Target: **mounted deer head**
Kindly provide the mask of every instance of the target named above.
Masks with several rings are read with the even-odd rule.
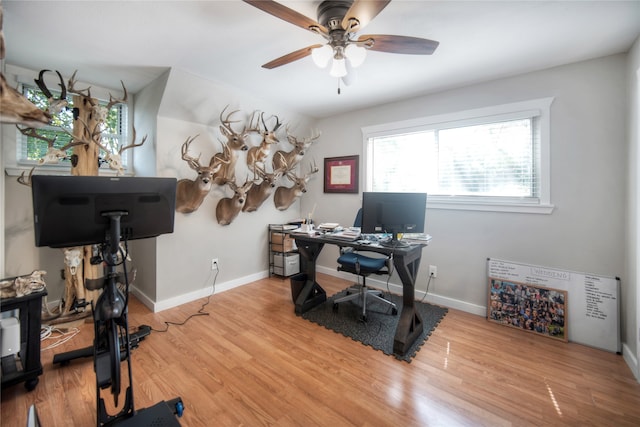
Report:
[[[227,144],[220,141],[222,146],[222,152],[214,154],[221,166],[218,171],[214,175],[213,182],[218,185],[224,185],[231,179],[233,181],[235,178],[235,166],[237,157]]]
[[[190,168],[197,172],[197,176],[195,180],[183,179],[178,181],[176,192],[176,211],[183,213],[189,213],[193,212],[199,208],[205,198],[211,190],[214,174],[218,172],[225,160],[215,155],[211,157],[210,162],[208,166],[202,166],[199,161],[200,157],[194,158],[188,154],[189,146],[198,136],[197,134],[194,138],[188,137],[181,147],[182,160],[186,161]]]
[[[252,212],[257,210],[267,198],[271,195],[275,188],[278,180],[284,172],[284,169],[276,170],[271,173],[267,173],[263,167],[256,165],[254,170],[255,170],[261,179],[260,184],[254,184],[247,193],[246,201],[242,209],[243,212]]]
[[[254,114],[249,121],[249,126],[245,126],[242,132],[236,133],[231,126],[232,121],[230,119],[232,115],[240,110],[236,110],[228,113],[226,117],[222,117],[228,106],[220,113],[220,119],[221,123],[220,128],[221,133],[227,138],[227,143],[220,141],[223,146],[223,152],[219,155],[228,161],[216,175],[213,181],[218,185],[225,185],[226,182],[235,181],[235,167],[237,160],[237,156],[236,151],[245,151],[249,149],[246,141],[251,132],[257,131],[257,128],[253,128],[252,125]]]
[[[286,210],[293,204],[296,199],[306,192],[306,184],[309,180],[311,176],[319,171],[319,169],[315,163],[311,165],[308,173],[301,177],[297,176],[291,172],[286,172],[286,177],[293,182],[293,186],[289,188],[285,187],[278,187],[275,192],[274,197],[274,204],[278,210]]]
[[[273,161],[272,161],[274,170],[279,169],[286,165],[289,171],[293,169],[302,159],[305,154],[305,150],[309,148],[312,143],[320,137],[320,132],[307,138],[300,140],[296,137],[290,134],[287,126],[286,133],[287,131],[287,140],[294,148],[289,152],[281,151],[277,151],[276,154],[281,153],[282,157],[274,155]]]
[[[239,188],[233,181],[226,184],[234,191],[233,197],[220,199],[216,207],[216,216],[217,220],[220,225],[228,225],[234,220],[241,210],[245,203],[247,193],[254,183],[253,181],[247,179],[243,185]]]
[[[249,122],[249,126],[245,126],[240,133],[235,132],[231,126],[231,123],[235,123],[239,121],[230,121],[231,116],[239,111],[238,109],[227,114],[226,118],[222,117],[228,106],[227,105],[220,115],[220,119],[221,123],[220,128],[221,133],[227,138],[227,144],[231,150],[247,151],[249,147],[246,143],[246,140],[252,131],[258,130],[251,127],[253,120],[253,114]]]
[[[276,122],[272,129],[268,128],[265,122],[263,112],[260,116],[264,130],[260,132],[262,136],[262,141],[259,145],[250,148],[247,154],[247,165],[255,172],[256,163],[264,164],[265,161],[270,153],[270,145],[279,143],[276,133],[282,124],[277,116],[275,116]]]

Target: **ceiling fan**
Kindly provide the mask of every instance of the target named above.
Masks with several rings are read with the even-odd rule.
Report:
[[[392,35],[356,35],[389,4],[391,0],[326,0],[321,2],[317,9],[318,19],[315,21],[298,12],[272,0],[242,0],[253,6],[285,21],[320,35],[326,40],[326,44],[315,44],[292,52],[262,65],[263,68],[272,69],[312,55],[315,64],[324,69],[331,61],[330,76],[341,78],[345,84],[349,85],[353,79],[353,70],[364,61],[367,50],[391,53],[423,55],[433,54],[440,42],[416,37]]]

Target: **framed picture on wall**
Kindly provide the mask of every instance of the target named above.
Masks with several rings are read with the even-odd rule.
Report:
[[[324,193],[358,193],[359,189],[358,179],[359,175],[358,167],[359,165],[359,155],[351,156],[324,158]]]
[[[567,292],[540,286],[489,278],[489,298],[487,312],[487,320],[529,332],[564,341],[568,341],[567,326]]]

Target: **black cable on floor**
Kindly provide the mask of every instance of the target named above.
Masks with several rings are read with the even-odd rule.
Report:
[[[215,292],[215,286],[218,274],[219,274],[219,268],[218,268],[214,277],[212,287],[212,293],[208,296],[206,301],[197,312],[188,316],[185,320],[181,322],[176,322],[166,321],[162,322],[166,325],[165,329],[161,330],[155,329],[151,327],[150,329],[155,332],[167,332],[170,326],[181,326],[185,325],[188,321],[194,317],[201,316],[208,316],[210,313],[204,311],[205,307],[210,303],[210,298]]]

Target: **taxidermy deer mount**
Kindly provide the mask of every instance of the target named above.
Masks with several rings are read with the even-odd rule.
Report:
[[[216,207],[216,216],[217,220],[220,225],[229,225],[237,216],[245,204],[247,193],[254,183],[253,181],[247,179],[243,185],[239,187],[232,180],[226,184],[234,191],[234,195],[230,198],[224,198],[220,199]]]
[[[220,199],[216,206],[216,218],[219,224],[228,225],[242,212],[255,212],[275,191],[279,194],[274,199],[279,210],[287,210],[306,190],[306,183],[318,169],[314,164],[311,172],[302,177],[297,177],[292,171],[301,160],[312,143],[320,137],[319,131],[306,139],[293,136],[287,126],[287,142],[293,146],[292,151],[278,150],[270,160],[271,147],[281,143],[276,133],[284,126],[277,114],[265,119],[265,113],[254,110],[239,132],[232,128],[232,123],[237,123],[242,120],[231,120],[240,110],[228,111],[229,104],[220,113],[220,131],[225,141],[219,140],[223,151],[213,154],[207,167],[200,163],[200,154],[196,158],[188,152],[195,137],[188,137],[182,146],[182,159],[199,175],[194,179],[182,179],[178,180],[176,212],[191,213],[198,209],[215,185],[230,188],[234,191],[234,196]],[[253,180],[247,179],[242,186],[235,182],[236,166],[242,168],[244,164],[236,162],[241,151],[246,151],[246,169],[253,174]],[[282,187],[278,189],[278,181],[284,176],[295,183],[293,188]],[[251,146],[252,136],[260,137],[260,142]],[[267,172],[267,166],[271,162],[272,172]]]
[[[273,170],[285,168],[289,171],[296,167],[299,162],[300,162],[313,142],[319,138],[321,134],[319,132],[307,138],[299,139],[295,136],[290,134],[288,126],[286,130],[287,136],[287,141],[294,147],[290,152],[282,151],[277,151],[273,158]]]
[[[212,156],[208,165],[204,167],[199,161],[200,155],[196,158],[188,154],[189,146],[198,136],[193,137],[188,137],[182,146],[182,159],[186,161],[190,168],[197,172],[197,176],[194,180],[182,179],[178,181],[176,191],[176,211],[183,213],[191,213],[198,209],[211,190],[215,174],[219,172],[222,166],[229,163],[230,159],[225,158],[216,154]]]
[[[294,183],[292,187],[278,187],[275,192],[274,197],[274,204],[278,210],[286,210],[292,205],[294,201],[305,193],[306,193],[306,184],[313,174],[317,173],[319,169],[315,163],[310,165],[309,172],[303,176],[297,176],[292,172],[287,172],[285,176]]]

